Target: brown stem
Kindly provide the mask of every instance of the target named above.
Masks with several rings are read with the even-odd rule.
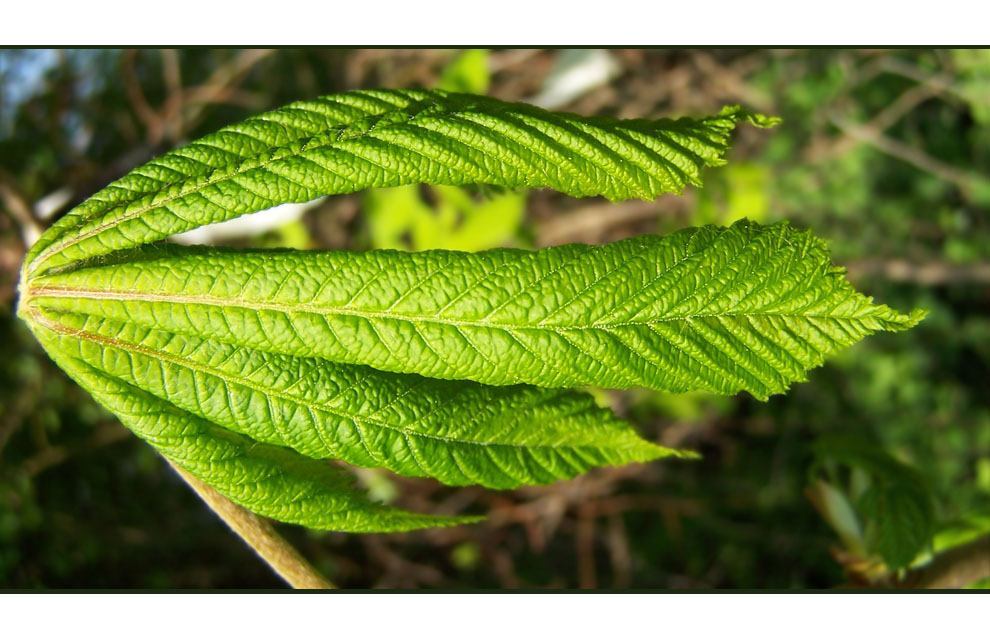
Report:
[[[235,504],[212,488],[182,469],[177,465],[169,461],[175,471],[224,522],[237,534],[281,577],[295,589],[332,589],[337,588],[328,580],[276,531],[268,521]]]
[[[123,59],[123,73],[125,92],[128,100],[136,116],[146,128],[146,140],[148,145],[153,148],[160,143],[164,129],[164,123],[161,117],[149,103],[142,89],[135,66],[135,60],[138,52],[135,48],[125,52]]]
[[[948,262],[936,261],[921,262],[898,259],[871,259],[845,261],[848,277],[853,279],[867,275],[879,275],[888,280],[921,284],[928,286],[936,286],[959,283],[983,284],[990,283],[990,262],[979,262],[967,264],[953,264]]]
[[[983,536],[973,541],[939,554],[930,564],[911,571],[898,585],[898,587],[916,589],[959,589],[984,578],[990,577],[990,536]]]
[[[16,184],[13,178],[0,170],[0,202],[20,229],[25,251],[29,249],[40,236],[43,230],[42,226],[35,218],[30,205],[25,197]]]

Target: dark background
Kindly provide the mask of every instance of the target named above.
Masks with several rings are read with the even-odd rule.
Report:
[[[464,190],[414,187],[330,198],[309,206],[301,217],[248,237],[213,238],[216,242],[304,248],[481,248],[607,241],[696,224],[788,220],[825,238],[857,288],[900,310],[931,308],[931,316],[909,333],[873,336],[837,356],[788,393],[761,403],[748,396],[595,391],[653,441],[697,449],[704,460],[598,469],[570,482],[509,492],[451,488],[377,471],[359,472],[375,497],[415,510],[488,513],[482,525],[395,535],[347,535],[280,526],[280,531],[340,586],[410,588],[819,588],[896,584],[903,578],[888,559],[899,548],[921,565],[930,554],[990,531],[990,90],[990,53],[986,50],[341,50],[196,50],[0,50],[0,525],[0,588],[277,588],[283,585],[187,488],[150,448],[132,436],[51,363],[14,313],[19,262],[38,232],[94,191],[157,154],[257,112],[321,94],[357,88],[444,86],[588,114],[639,117],[707,115],[732,102],[784,118],[784,124],[769,132],[740,127],[728,166],[706,172],[706,188],[648,203],[577,200],[549,192],[479,194]],[[890,466],[921,480],[884,511],[862,498],[866,486],[899,486],[884,473]],[[931,504],[931,516],[922,516],[911,504]]]

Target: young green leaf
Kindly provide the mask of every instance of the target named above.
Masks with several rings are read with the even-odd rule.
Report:
[[[682,230],[669,237],[640,237],[603,246],[570,245],[537,251],[497,250],[475,253],[433,251],[411,254],[392,251],[302,253],[148,248],[118,264],[100,264],[34,278],[27,293],[31,305],[63,313],[76,312],[188,336],[197,336],[272,353],[307,356],[442,379],[462,379],[497,385],[524,383],[548,387],[591,385],[612,388],[642,387],[677,392],[700,389],[729,395],[745,389],[761,400],[802,379],[829,354],[877,331],[900,331],[915,325],[926,313],[901,314],[856,292],[831,263],[824,242],[783,224],[764,226],[743,221],[729,228],[706,227]]]
[[[214,223],[287,202],[304,202],[323,195],[420,182],[453,185],[479,183],[510,187],[548,187],[575,196],[604,196],[612,200],[655,197],[663,192],[678,192],[687,184],[700,184],[701,167],[722,164],[730,133],[739,119],[768,127],[777,121],[728,106],[717,116],[699,120],[618,120],[549,112],[532,106],[437,90],[357,91],[290,105],[231,126],[152,161],[97,193],[64,217],[41,238],[26,258],[28,274],[147,243],[209,223]]]
[[[160,452],[243,506],[281,520],[346,531],[399,530],[465,521],[410,514],[371,503],[322,459],[330,458],[460,484],[507,488],[571,477],[596,465],[649,460],[678,453],[641,440],[628,425],[580,393],[557,388],[585,385],[731,393],[744,389],[761,398],[784,390],[833,351],[878,330],[905,330],[925,314],[902,315],[853,291],[818,239],[782,225],[691,228],[667,238],[644,237],[599,247],[573,245],[539,251],[310,253],[146,246],[174,234],[276,205],[365,188],[417,184],[553,188],[574,196],[647,199],[700,182],[701,168],[721,164],[730,132],[740,119],[765,127],[776,121],[732,106],[705,120],[625,121],[552,113],[527,105],[441,91],[358,91],[293,105],[241,122],[154,160],[105,188],[57,222],[30,251],[22,271],[20,311],[57,363]]]
[[[347,473],[324,462],[310,459],[283,447],[265,445],[209,422],[156,397],[67,353],[65,334],[53,331],[43,324],[34,324],[35,333],[41,343],[66,372],[102,404],[116,414],[125,425],[165,456],[236,503],[264,516],[317,529],[353,532],[386,532],[471,523],[481,519],[474,517],[446,517],[415,514],[372,502],[353,486],[353,478]]]
[[[891,482],[883,478],[869,488],[861,497],[858,505],[867,517],[866,537],[889,568],[896,570],[907,567],[930,541],[933,534],[935,514],[930,494],[924,484],[913,479],[905,482]]]
[[[914,469],[896,459],[881,447],[857,437],[832,436],[819,439],[813,447],[817,462],[813,472],[826,463],[837,462],[861,471],[869,478],[870,485],[856,499],[856,505],[862,514],[865,525],[864,538],[869,548],[882,558],[887,566],[894,570],[906,567],[930,544],[935,530],[936,518],[934,503],[929,487],[923,476]]]
[[[449,485],[477,484],[502,489],[567,479],[596,466],[640,462],[680,453],[642,440],[628,424],[617,419],[610,411],[596,407],[589,394],[523,386],[489,387],[469,382],[451,382],[387,373],[310,358],[273,355],[192,336],[175,335],[96,317],[37,310],[33,320],[58,337],[49,338],[57,351],[191,414],[262,443],[291,448],[308,457],[340,459],[359,466],[388,468],[403,475],[434,477]]]

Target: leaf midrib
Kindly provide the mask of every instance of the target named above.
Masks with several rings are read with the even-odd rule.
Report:
[[[304,313],[325,316],[346,316],[400,321],[424,324],[439,324],[448,326],[493,328],[508,331],[533,330],[547,330],[556,332],[588,330],[608,330],[628,327],[647,326],[671,322],[701,320],[711,318],[786,317],[837,320],[863,320],[871,315],[812,314],[759,311],[755,312],[729,312],[660,317],[648,320],[582,324],[578,325],[550,324],[539,322],[532,324],[523,324],[446,318],[437,316],[404,314],[333,306],[322,307],[311,303],[279,303],[201,296],[120,291],[110,291],[56,287],[37,287],[29,290],[28,298],[75,298],[146,302],[152,303],[195,304],[225,308],[242,308],[257,311],[272,311],[285,314]]]

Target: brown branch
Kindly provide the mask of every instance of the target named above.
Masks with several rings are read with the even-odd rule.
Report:
[[[876,130],[864,125],[855,124],[835,117],[832,122],[847,135],[861,142],[865,143],[886,154],[908,163],[943,180],[955,184],[968,199],[982,178],[952,166],[930,156],[923,151],[886,136]]]
[[[584,206],[565,214],[554,215],[536,226],[537,246],[551,246],[569,242],[598,242],[607,230],[626,224],[636,223],[652,219],[659,220],[662,215],[686,210],[694,202],[688,193],[685,197],[667,194],[654,201],[630,201],[619,203],[598,203]]]
[[[164,123],[162,118],[148,102],[141,87],[135,66],[135,62],[138,51],[133,49],[125,52],[123,59],[123,74],[125,93],[135,115],[146,128],[146,143],[153,148],[161,141],[164,130]]]
[[[216,69],[203,84],[184,89],[182,100],[188,110],[184,114],[184,126],[187,131],[194,129],[200,121],[206,107],[211,104],[224,102],[237,91],[238,87],[257,64],[274,53],[273,49],[245,49],[232,59]]]
[[[239,536],[281,577],[295,589],[335,589],[334,585],[322,575],[290,544],[280,535],[268,521],[236,504],[184,470],[172,462],[168,461],[177,473],[222,520]]]
[[[35,476],[51,468],[62,464],[70,459],[75,455],[113,444],[126,438],[131,432],[116,422],[108,422],[97,426],[89,437],[84,443],[77,445],[44,446],[39,452],[26,459],[21,466],[22,472],[29,477]]]
[[[950,94],[959,99],[964,100],[968,98],[964,89],[956,82],[952,74],[942,73],[929,75],[908,62],[891,57],[886,57],[880,63],[880,70],[911,79],[923,85],[929,85],[941,92]]]
[[[631,554],[629,546],[629,541],[623,518],[616,513],[608,517],[606,540],[613,572],[613,589],[628,589],[630,584],[631,568]]]
[[[167,96],[161,109],[162,116],[165,126],[165,134],[172,144],[176,144],[180,139],[184,130],[182,114],[183,100],[183,91],[181,73],[181,65],[178,53],[175,49],[162,49],[161,54],[163,78],[167,91]]]
[[[939,91],[934,85],[926,84],[912,87],[901,94],[882,111],[865,124],[860,127],[878,134],[888,129],[900,119],[920,104],[938,95]],[[809,156],[809,161],[817,161],[826,156],[831,157],[841,155],[848,152],[863,141],[857,137],[846,134],[822,149],[813,149]]]
[[[965,99],[964,93],[954,81],[951,75],[939,73],[927,74],[907,63],[884,56],[877,59],[853,72],[854,76],[849,88],[860,86],[882,73],[890,73],[914,80],[918,84],[904,91],[885,108],[866,123],[858,126],[864,130],[876,135],[880,135],[916,107],[929,99],[951,95],[958,98]],[[825,141],[820,138],[809,145],[806,157],[812,162],[816,162],[824,158],[840,155],[849,151],[858,144],[869,141],[850,135],[845,129],[842,136],[837,139]],[[848,97],[848,91],[843,97]]]
[[[166,49],[161,52],[164,79],[167,95],[160,109],[156,110],[148,102],[141,88],[135,67],[136,50],[128,50],[122,59],[126,94],[134,112],[146,128],[146,143],[153,149],[167,137],[173,144],[181,139],[184,134],[198,125],[208,104],[225,103],[233,97],[242,102],[246,100],[245,93],[238,90],[238,86],[260,61],[274,53],[272,49],[245,49],[224,64],[218,66],[203,84],[186,88],[182,87],[181,66],[176,50]]]
[[[909,572],[905,578],[897,583],[897,587],[911,589],[959,589],[990,576],[990,534],[940,554],[929,564]]]
[[[594,553],[595,531],[595,512],[592,504],[579,509],[575,542],[578,568],[578,581],[580,589],[597,589],[597,580]]]
[[[768,111],[772,109],[773,105],[768,97],[761,92],[751,87],[737,70],[720,64],[709,52],[702,50],[691,50],[690,54],[695,66],[703,76],[708,76],[711,80],[710,86],[713,86],[721,90],[723,95],[734,100],[738,100],[761,111]]]
[[[43,230],[42,226],[35,218],[27,199],[18,188],[13,178],[9,176],[4,172],[0,170],[0,202],[11,218],[19,228],[24,249],[28,250],[40,236]]]
[[[888,280],[914,283],[931,286],[960,283],[972,283],[983,284],[990,283],[990,263],[980,262],[969,264],[954,264],[935,261],[916,263],[901,259],[881,260],[865,259],[846,263],[848,276],[852,279],[868,275],[879,275]]]

